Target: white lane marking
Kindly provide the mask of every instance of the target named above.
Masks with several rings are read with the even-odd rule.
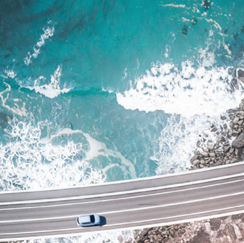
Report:
[[[237,192],[239,193],[234,193],[226,195],[223,195],[212,197],[200,199],[191,200],[182,202],[170,203],[162,205],[151,206],[138,208],[133,209],[119,210],[115,211],[103,212],[97,213],[101,215],[106,214],[106,215],[109,214],[119,213],[126,212],[138,211],[150,209],[160,208],[174,206],[178,205],[194,203],[199,202],[205,201],[212,200],[229,197],[236,196],[244,194],[244,192]],[[243,205],[244,207],[244,204]]]
[[[127,212],[139,211],[151,209],[168,207],[173,206],[185,204],[187,204],[199,202],[213,200],[223,198],[231,197],[235,196],[242,195],[244,194],[244,192],[237,192],[239,193],[234,193],[226,195],[223,195],[212,197],[200,199],[191,200],[182,202],[169,203],[167,204],[150,206],[138,208],[128,209],[112,211],[104,212],[98,212],[95,214],[104,215],[113,214]],[[43,221],[50,220],[67,219],[76,217],[79,215],[71,215],[67,216],[54,217],[44,218],[26,219],[10,220],[0,221],[0,225],[7,223],[24,222]]]
[[[241,162],[225,165],[221,165],[209,168],[204,168],[196,170],[187,171],[174,173],[175,174],[157,175],[149,177],[148,177],[133,179],[117,181],[103,183],[101,184],[92,184],[88,186],[87,185],[70,187],[56,188],[49,189],[51,188],[42,189],[34,190],[36,189],[31,190],[19,191],[1,191],[0,194],[11,194],[27,192],[36,192],[55,191],[59,191],[67,189],[77,189],[87,187],[96,187],[110,185],[117,184],[121,184],[140,181],[145,181],[163,178],[169,177],[173,177],[181,175],[186,175],[194,173],[205,173],[209,171],[215,170],[219,170],[223,169],[224,170],[229,167],[237,167],[242,166],[244,165],[244,161],[241,161]]]
[[[95,195],[80,196],[72,197],[60,198],[48,199],[44,199],[34,200],[22,201],[4,202],[0,202],[0,206],[8,205],[25,204],[41,203],[50,202],[65,201],[81,199],[86,199],[99,197],[113,196],[127,194],[131,194],[140,192],[153,191],[163,189],[173,188],[181,186],[193,185],[198,184],[223,180],[241,176],[244,176],[244,173],[237,173],[239,174],[225,176],[214,178],[188,182],[175,184],[164,186],[159,187],[145,188],[118,192],[106,193]]]
[[[197,221],[205,219],[215,218],[237,214],[242,213],[244,212],[244,208],[241,210],[228,212],[219,214],[211,215],[182,220],[174,221],[170,221],[162,223],[144,225],[140,226],[136,226],[121,228],[115,228],[110,231],[119,230],[117,229],[122,230],[137,229],[140,227],[146,228],[151,227],[166,225],[170,225],[184,222]],[[232,209],[236,209],[244,206],[244,205],[239,205],[232,207],[228,207],[220,209],[210,210],[196,213],[186,214],[175,216],[169,217],[165,217],[154,219],[137,221],[107,225],[102,226],[103,228],[122,225],[135,224],[151,221],[155,221],[173,218],[191,216],[199,214],[210,213],[215,212]],[[6,235],[31,234],[40,233],[46,233],[58,231],[65,231],[78,230],[83,230],[85,231],[85,228],[66,228],[64,229],[47,230],[39,231],[33,231],[8,233],[0,233],[0,237]],[[90,231],[90,233],[92,233],[101,232],[101,231],[97,230],[99,231]],[[61,235],[54,235],[52,237],[58,237]],[[67,234],[64,234],[63,237],[67,237]],[[89,233],[89,232],[84,232],[81,234],[88,233]],[[43,235],[39,237],[44,237],[44,235]],[[47,237],[51,237],[48,234]],[[32,238],[38,238],[36,237],[38,236],[34,237]],[[17,238],[20,239],[20,237]],[[1,237],[0,240],[1,242]]]
[[[15,236],[15,238],[0,238],[0,241],[2,241],[6,242],[6,240],[11,241],[25,240],[49,238],[58,238],[71,237],[84,235],[88,235],[97,233],[108,232],[113,232],[117,230],[133,230],[146,228],[162,226],[179,224],[184,223],[198,221],[209,219],[222,217],[230,215],[230,212],[225,212],[227,213],[222,213],[214,215],[207,216],[203,216],[194,218],[171,221],[163,223],[153,223],[145,225],[133,226],[119,228],[103,230],[105,226],[101,228],[95,228],[98,230],[81,232],[79,228],[79,232],[74,233],[66,233],[60,234],[62,233],[52,235],[48,235],[32,236],[31,237],[25,236],[19,237],[21,236]],[[231,215],[238,214],[244,213],[244,209],[240,210],[231,212]],[[61,231],[65,231],[78,230],[77,228],[72,228],[68,229],[64,229]],[[49,233],[51,232],[60,231],[62,230],[56,230],[54,231],[49,231]],[[8,233],[11,234],[22,234],[20,233]],[[29,234],[33,232],[27,232],[24,234]],[[236,208],[241,207],[243,206],[236,206]]]
[[[222,185],[223,186],[227,184],[230,184],[238,182],[244,181],[244,178],[242,179],[231,181],[221,183],[217,183],[209,185],[205,185],[197,187],[181,189],[182,190],[177,190],[164,192],[154,193],[139,195],[134,196],[130,196],[122,198],[105,199],[93,201],[78,202],[72,203],[62,204],[54,205],[34,206],[29,207],[9,208],[4,208],[0,209],[0,211],[19,210],[26,210],[36,208],[47,208],[67,206],[77,205],[88,204],[98,203],[105,202],[110,201],[108,202],[115,201],[124,200],[128,200],[136,198],[156,196],[159,195],[175,193],[180,192],[195,190],[197,190],[205,188],[213,187]]]
[[[196,215],[198,214],[202,214],[216,212],[220,211],[227,210],[234,208],[244,207],[244,204],[232,207],[229,207],[218,209],[204,211],[193,213],[179,215],[171,216],[160,218],[154,219],[144,220],[129,222],[120,223],[108,225],[104,225],[104,227],[116,226],[121,225],[128,224],[141,223],[151,221],[155,221],[168,219],[175,218],[183,217]],[[214,217],[217,217],[217,215],[214,215]],[[244,208],[243,208],[242,212],[244,209]],[[227,214],[230,215],[230,213]]]

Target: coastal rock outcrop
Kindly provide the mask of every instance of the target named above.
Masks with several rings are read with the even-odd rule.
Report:
[[[244,213],[235,215],[213,219],[173,225],[169,226],[165,226],[146,229],[143,229],[141,232],[135,231],[133,243],[221,243],[225,242],[232,243],[244,243]],[[127,241],[126,241],[123,243],[132,243]]]
[[[241,69],[239,69],[237,73],[238,73],[238,79],[243,82],[244,82],[244,71]]]
[[[218,128],[214,125],[210,126],[210,131],[215,134],[216,138],[217,138],[215,143],[209,140],[207,144],[206,143],[207,138],[203,138],[201,135],[201,139],[197,142],[196,149],[193,156],[190,160],[192,167],[189,169],[196,169],[221,165],[233,163],[244,160],[244,98],[240,104],[238,108],[228,110],[224,116],[221,116],[221,119],[226,122],[224,125]]]
[[[244,243],[244,214],[233,215],[233,216],[217,218],[203,221],[166,226],[144,229],[140,232],[136,232],[133,243],[214,243],[221,243],[225,242],[232,243]],[[244,100],[243,98],[238,108],[228,110],[225,114],[220,117],[223,122],[221,126],[217,127],[214,123],[209,129],[216,137],[216,142],[209,141],[208,138],[201,135],[199,140],[196,145],[196,149],[190,161],[192,165],[189,169],[191,170],[233,163],[244,160]],[[232,80],[230,84],[231,92],[239,89],[239,85],[238,82],[244,82],[244,71],[240,69],[232,71]]]
[[[232,143],[232,148],[243,148],[244,146],[244,132],[243,132],[239,134]]]

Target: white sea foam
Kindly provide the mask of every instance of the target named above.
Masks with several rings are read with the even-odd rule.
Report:
[[[30,123],[18,122],[14,119],[11,124],[12,127],[9,131],[5,130],[9,134],[10,140],[6,145],[0,144],[0,170],[1,180],[0,184],[1,190],[12,190],[35,189],[58,187],[67,187],[71,186],[97,183],[101,183],[105,181],[106,177],[103,171],[93,168],[88,162],[83,159],[84,153],[80,152],[84,145],[81,143],[76,143],[71,140],[66,141],[66,143],[56,145],[41,139],[42,129],[48,124],[40,123],[36,127],[31,125]]]
[[[7,70],[4,70],[5,75],[2,74],[1,76],[5,78],[8,78],[9,77],[13,79],[17,76],[16,72],[14,70],[10,70],[6,69]]]
[[[157,110],[161,110],[171,114],[181,114],[182,116],[189,117],[198,114],[217,115],[222,113],[229,109],[237,106],[242,98],[243,90],[241,82],[239,84],[241,88],[233,93],[230,92],[230,84],[232,76],[228,74],[227,68],[221,67],[210,67],[214,62],[214,54],[210,55],[207,51],[207,57],[202,58],[200,66],[196,67],[189,61],[182,62],[181,68],[180,69],[175,65],[171,63],[160,63],[154,64],[152,68],[146,71],[146,74],[132,82],[131,83],[131,88],[123,93],[117,93],[117,102],[125,108],[133,110],[137,109],[141,111],[152,112]]]
[[[37,92],[49,98],[54,98],[58,96],[63,93],[67,93],[71,90],[69,88],[65,88],[61,89],[60,86],[60,78],[62,74],[62,67],[59,65],[55,71],[53,75],[51,75],[50,79],[50,83],[46,84],[40,84],[46,81],[46,78],[42,76],[35,80],[34,85],[33,87],[30,86],[26,87],[32,90],[36,90],[34,91]]]
[[[172,63],[158,63],[153,65],[151,69],[146,71],[146,74],[140,77],[133,82],[128,90],[123,93],[117,93],[117,102],[126,109],[153,112],[157,110],[162,111],[171,115],[168,119],[167,125],[163,129],[158,139],[158,146],[151,158],[158,166],[156,170],[156,174],[166,174],[186,170],[190,165],[190,158],[194,155],[194,151],[197,147],[197,142],[204,137],[208,141],[215,142],[217,138],[216,134],[210,132],[212,123],[218,128],[224,121],[220,120],[220,115],[224,113],[229,109],[238,107],[243,95],[244,88],[241,82],[238,83],[239,89],[233,92],[231,89],[230,84],[233,77],[228,72],[228,68],[213,66],[215,62],[215,55],[207,49],[204,50],[200,49],[199,63],[198,67],[189,61],[182,62],[180,69]]]
[[[169,7],[180,8],[184,8],[187,6],[183,4],[177,4],[179,5],[175,4],[170,3],[172,4],[161,4],[161,6],[165,7]]]
[[[0,144],[0,173],[1,179],[0,186],[1,190],[14,190],[35,189],[76,186],[87,184],[101,183],[105,181],[106,177],[106,173],[109,169],[108,166],[116,159],[118,166],[123,170],[125,178],[136,178],[135,168],[132,163],[124,158],[118,151],[107,148],[105,144],[94,139],[90,135],[79,130],[72,130],[68,128],[59,131],[54,134],[47,134],[47,137],[42,137],[43,131],[48,131],[49,123],[40,122],[37,126],[33,126],[31,123],[19,122],[14,118],[10,124],[11,129],[5,131],[9,136],[9,141],[6,145]],[[99,161],[103,156],[108,162],[107,166],[100,166]],[[98,164],[93,162],[98,160]]]
[[[210,22],[214,23],[215,28],[219,29],[219,31],[222,31],[222,29],[219,23],[216,23],[218,22],[212,19],[208,19],[206,18],[204,19],[208,22]]]
[[[158,165],[156,172],[158,174],[164,174],[173,173],[177,172],[184,171],[191,166],[190,159],[194,154],[193,152],[197,149],[197,142],[200,140],[205,147],[208,143],[215,143],[217,138],[216,134],[211,132],[211,125],[213,125],[217,128],[224,124],[224,121],[219,118],[221,117],[211,117],[204,115],[194,115],[191,119],[183,117],[179,115],[172,115],[168,120],[166,127],[162,130],[161,135],[158,140],[158,148],[155,152],[151,159],[155,161]]]
[[[24,241],[22,242],[31,243],[57,243],[61,242],[64,243],[119,243],[118,239],[118,235],[123,237],[123,242],[132,239],[132,241],[134,240],[133,231],[125,230],[127,231],[113,231],[98,233],[90,233],[84,234],[78,237],[56,238],[58,239],[53,238],[49,239],[44,239],[32,240]]]
[[[119,167],[123,170],[125,178],[130,178],[130,177],[134,179],[136,178],[136,174],[135,169],[133,163],[123,157],[120,152],[116,150],[108,149],[105,144],[105,143],[98,141],[93,138],[88,134],[83,132],[80,130],[72,130],[69,128],[67,128],[54,135],[49,138],[42,139],[43,142],[47,143],[51,143],[55,138],[63,135],[82,134],[85,138],[89,145],[89,150],[87,151],[83,160],[86,162],[88,162],[97,158],[102,157],[106,157],[110,162],[110,158],[114,158],[118,159],[119,163],[115,165]],[[108,164],[104,169],[105,172],[111,168],[116,164]],[[84,151],[83,150],[82,147],[80,150]]]
[[[28,55],[24,58],[24,62],[27,66],[32,62],[32,58],[36,59],[40,53],[41,52],[41,48],[45,43],[46,40],[53,36],[54,32],[55,29],[53,24],[49,20],[49,24],[48,26],[43,28],[43,32],[44,32],[40,37],[39,41],[37,42],[33,48],[33,52],[28,52]]]
[[[11,90],[11,86],[8,84],[4,82],[7,88],[4,91],[0,92],[0,98],[2,102],[2,106],[4,107],[15,114],[19,115],[20,116],[26,116],[27,114],[26,108],[25,107],[25,103],[23,102],[19,99],[12,99],[14,102],[14,106],[7,104],[7,102],[9,98],[9,94]],[[17,103],[23,103],[21,105]]]

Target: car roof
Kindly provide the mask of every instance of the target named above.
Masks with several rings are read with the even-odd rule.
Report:
[[[81,222],[91,222],[91,220],[90,215],[87,215],[83,216],[79,216],[78,218],[80,223]]]

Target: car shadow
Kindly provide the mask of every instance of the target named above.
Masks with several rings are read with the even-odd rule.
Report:
[[[105,217],[104,216],[100,216],[101,221],[100,226],[102,226],[106,224],[107,222]]]

